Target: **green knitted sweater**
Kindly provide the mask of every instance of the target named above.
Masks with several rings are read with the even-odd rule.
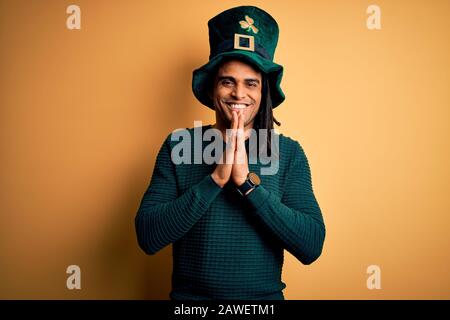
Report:
[[[284,299],[282,291],[286,286],[281,279],[285,248],[304,264],[310,264],[320,256],[325,238],[325,228],[321,211],[313,193],[310,170],[307,158],[299,143],[283,135],[279,135],[279,169],[276,175],[259,175],[261,163],[249,164],[249,170],[258,174],[262,183],[246,197],[240,195],[231,181],[222,188],[215,184],[210,175],[214,170],[216,164],[174,164],[171,160],[171,150],[179,142],[171,141],[170,134],[159,151],[150,184],[144,195],[135,219],[136,231],[139,245],[148,254],[153,254],[173,242],[173,266],[171,298],[176,300],[223,299],[273,300]],[[192,137],[194,129],[188,129]],[[203,148],[211,142],[203,142]],[[245,146],[248,153],[248,139]],[[203,130],[211,127],[204,125]]]

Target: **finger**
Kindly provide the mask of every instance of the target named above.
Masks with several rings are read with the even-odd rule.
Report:
[[[238,126],[239,119],[239,115],[237,111],[233,111],[232,131],[231,141],[231,145],[235,148],[236,138]]]
[[[244,127],[244,111],[242,110],[239,111],[238,120],[239,120],[238,123],[238,129],[242,129],[243,131]]]
[[[227,128],[226,131],[225,138],[225,142],[227,143],[229,142],[231,138],[233,133],[233,129],[236,127],[237,129],[237,124],[238,120],[237,115],[237,111],[232,110],[231,128]]]
[[[240,147],[244,145],[245,138],[244,140],[244,125],[243,127],[244,119],[244,115],[241,111],[239,114],[238,122],[237,137],[237,138],[236,142],[239,148]]]
[[[245,141],[244,130],[244,124],[243,126],[244,120],[244,114],[241,112],[239,115],[239,119],[238,130],[236,140],[236,154],[235,156],[237,165],[238,164],[244,164],[246,159]]]
[[[232,111],[232,125],[231,129],[227,129],[226,151],[226,163],[229,164],[233,164],[236,145],[236,134],[238,123],[238,118],[237,111]]]
[[[238,128],[239,116],[238,111],[232,111],[232,129],[236,129]]]

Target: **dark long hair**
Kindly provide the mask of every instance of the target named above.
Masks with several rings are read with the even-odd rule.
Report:
[[[253,127],[258,133],[258,129],[267,129],[267,153],[269,157],[271,154],[271,131],[274,127],[274,122],[278,127],[282,124],[278,121],[277,121],[273,115],[273,105],[271,97],[271,88],[269,79],[269,75],[262,73],[262,91],[260,107],[258,113],[255,118]]]

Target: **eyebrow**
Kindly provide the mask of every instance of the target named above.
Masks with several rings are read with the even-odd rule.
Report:
[[[231,76],[219,76],[218,79],[218,81],[225,80],[230,80],[234,82],[236,82],[235,78],[234,78]],[[261,80],[254,78],[248,78],[243,80],[246,82],[257,82],[259,85],[260,81]]]

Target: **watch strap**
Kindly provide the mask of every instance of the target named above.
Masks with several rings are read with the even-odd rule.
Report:
[[[248,178],[243,184],[237,187],[238,192],[243,196],[244,196],[251,190],[255,187],[249,180]]]

